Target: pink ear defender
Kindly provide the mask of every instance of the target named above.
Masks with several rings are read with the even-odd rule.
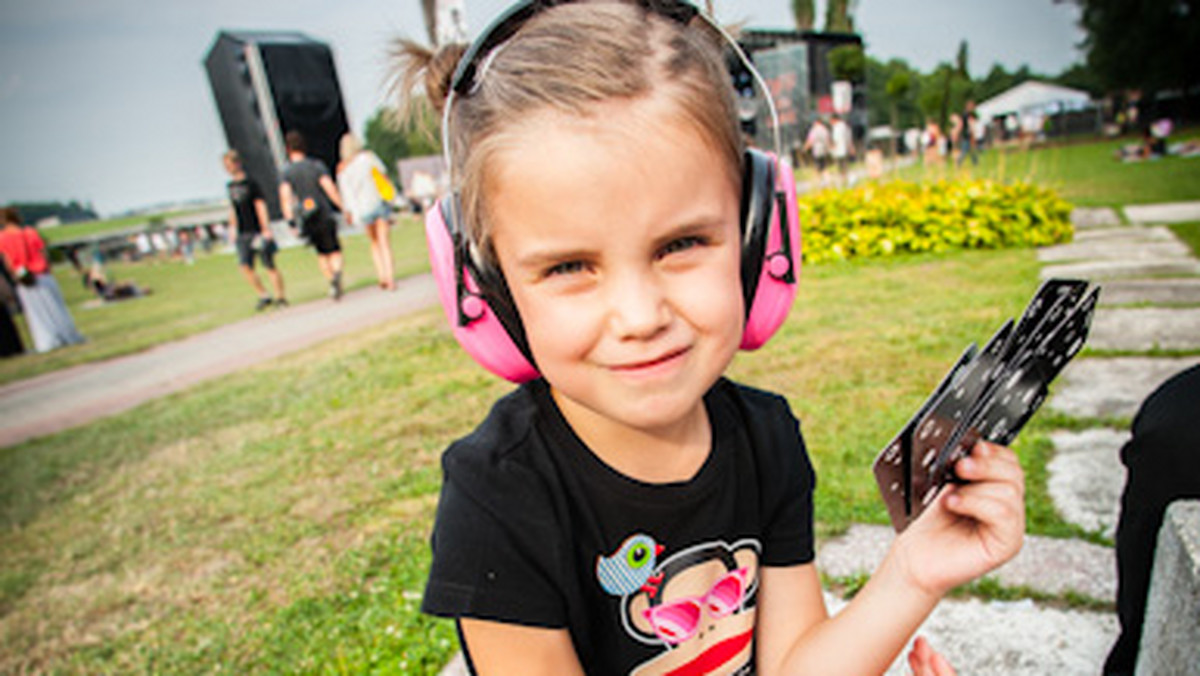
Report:
[[[449,224],[455,221],[449,197],[440,201],[426,214],[425,227],[432,269],[445,315],[459,344],[480,364],[493,373],[513,382],[522,383],[538,377],[539,373],[519,348],[499,318],[484,299],[478,283],[471,271],[475,266],[465,259],[471,255]],[[451,220],[447,220],[443,210],[451,212]]]
[[[752,288],[743,271],[743,289],[753,297],[747,302],[747,319],[740,347],[744,350],[755,350],[765,344],[784,322],[795,299],[801,262],[801,244],[795,181],[791,167],[770,155],[749,149],[747,156],[758,155],[773,168],[774,187],[765,189],[765,195],[758,195],[755,186],[743,186],[743,191],[749,191],[751,202],[765,201],[764,209],[768,219],[765,235],[765,245],[757,245],[758,256],[750,249],[757,248],[747,243],[743,247],[743,268],[751,270],[758,277]],[[764,236],[753,232],[753,224],[743,221],[743,230],[749,236]],[[748,164],[753,160],[747,157]]]
[[[457,198],[453,193],[437,203],[426,215],[425,228],[432,269],[444,313],[458,342],[479,364],[498,376],[519,384],[539,376],[501,271],[490,271],[477,260],[457,212]],[[790,167],[769,153],[753,149],[746,150],[742,195],[742,252],[741,279],[747,316],[740,348],[753,351],[765,344],[784,322],[794,300],[801,259],[800,235],[794,175]],[[452,81],[442,120],[443,151],[448,172],[450,165],[448,126],[455,97],[470,95],[486,67],[487,55],[512,36],[529,17],[554,3],[524,0],[503,13],[464,53]],[[764,92],[769,90],[734,39],[688,1],[651,3],[654,11],[685,24],[698,15],[723,36]],[[771,96],[765,98],[772,119],[777,150],[779,146],[778,119]]]

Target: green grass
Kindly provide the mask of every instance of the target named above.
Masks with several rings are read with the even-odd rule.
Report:
[[[1186,243],[1192,250],[1194,255],[1200,259],[1200,221],[1195,222],[1181,223],[1169,226],[1176,236]]]
[[[0,361],[0,384],[67,367],[140,351],[158,344],[208,330],[252,316],[256,295],[238,269],[233,252],[208,254],[197,254],[195,265],[188,266],[177,260],[160,259],[136,263],[112,263],[106,266],[109,277],[117,281],[133,281],[154,291],[150,296],[130,301],[98,305],[93,294],[83,288],[79,274],[66,263],[53,268],[78,328],[89,339],[86,343],[43,354],[28,354]],[[276,261],[284,276],[286,293],[293,304],[326,297],[328,286],[318,271],[314,251],[304,246],[280,251]],[[429,269],[423,229],[416,219],[406,215],[392,231],[391,241],[398,275],[402,277]],[[375,275],[365,235],[343,237],[346,286],[351,289],[375,284]],[[33,345],[23,324],[21,328],[28,349]],[[259,275],[269,291],[270,285],[260,266]]]
[[[1120,139],[1057,144],[1025,150],[1014,147],[989,150],[983,153],[978,168],[973,168],[968,161],[962,171],[997,180],[1027,180],[1058,191],[1062,197],[1079,206],[1115,206],[1164,202],[1200,200],[1200,158],[1167,157],[1158,160],[1128,163],[1115,159],[1115,152],[1123,145],[1136,142],[1132,137]],[[927,168],[919,164],[896,172],[898,176],[910,180],[925,180],[954,175],[959,171],[949,165]],[[1200,139],[1200,130],[1192,129],[1173,137],[1173,142]]]
[[[111,673],[435,673],[456,649],[452,626],[416,612],[428,564],[427,540],[440,484],[439,454],[448,442],[470,430],[509,386],[483,373],[454,343],[435,308],[357,335],[345,337],[88,425],[0,451],[0,672]],[[1038,265],[1031,250],[919,256],[807,267],[796,308],[776,338],[759,352],[737,357],[731,376],[787,395],[800,418],[819,476],[815,507],[821,533],[834,532],[853,522],[886,522],[869,467],[875,455],[909,417],[969,342],[982,342],[1023,307],[1036,288]],[[1045,505],[1031,504],[1031,532],[1066,532]],[[1044,463],[1034,431],[1016,446],[1027,465]],[[1044,469],[1028,468],[1032,484],[1044,480]],[[1046,500],[1035,488],[1029,500]]]

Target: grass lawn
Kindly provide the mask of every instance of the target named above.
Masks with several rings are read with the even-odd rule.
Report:
[[[494,399],[510,388],[471,363],[444,328],[440,313],[433,309],[152,402],[87,426],[0,451],[0,672],[109,673],[435,673],[457,648],[451,625],[416,612],[428,565],[427,541],[440,483],[439,454],[447,443],[477,425]],[[779,335],[761,351],[737,357],[731,376],[785,394],[800,417],[820,478],[816,505],[820,531],[828,535],[855,521],[886,522],[869,467],[875,455],[915,410],[968,343],[986,341],[1005,319],[1019,313],[1038,285],[1038,265],[1032,251],[965,252],[813,266],[804,271],[798,304]],[[1044,489],[1045,424],[1035,420],[1017,445],[1029,472],[1030,532],[1074,533],[1048,510]],[[230,280],[227,292],[245,301],[245,292]]]
[[[1172,224],[1170,228],[1175,234],[1179,238],[1190,246],[1197,258],[1200,258],[1200,222]]]
[[[969,162],[962,169],[975,175],[1001,180],[1026,180],[1057,190],[1062,197],[1079,206],[1109,206],[1195,200],[1200,199],[1200,157],[1185,158],[1169,157],[1151,161],[1124,163],[1114,158],[1117,148],[1137,140],[1129,137],[1123,139],[1054,145],[1027,150],[998,148],[983,153],[978,168],[972,168]],[[927,168],[919,164],[896,172],[898,177],[918,181],[956,175],[958,171],[949,165]],[[1190,128],[1172,137],[1172,142],[1200,139],[1200,130]]]
[[[133,281],[154,291],[150,296],[128,301],[97,305],[94,295],[82,287],[80,276],[66,263],[53,268],[80,331],[89,339],[86,343],[43,354],[31,353],[0,361],[0,384],[69,366],[140,351],[157,344],[181,338],[252,316],[256,296],[238,269],[233,251],[208,255],[198,254],[195,265],[189,266],[175,260],[107,264],[106,269],[112,280]],[[314,252],[306,246],[281,250],[276,261],[284,277],[287,296],[293,304],[325,297],[329,288],[318,270]],[[392,232],[391,240],[398,276],[406,276],[429,269],[423,227],[417,219],[404,215]],[[346,287],[350,289],[376,283],[366,235],[343,236]],[[33,346],[25,326],[21,326],[27,348]],[[271,286],[259,266],[260,277],[269,290]]]

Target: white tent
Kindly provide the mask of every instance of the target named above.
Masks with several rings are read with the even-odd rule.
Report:
[[[1041,117],[1067,111],[1082,110],[1093,106],[1089,95],[1083,91],[1038,81],[1030,80],[1009,89],[979,104],[976,110],[981,119],[985,121],[1014,114],[1022,119],[1029,117]]]

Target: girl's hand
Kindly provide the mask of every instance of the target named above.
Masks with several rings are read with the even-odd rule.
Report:
[[[970,482],[964,485],[947,484],[933,504],[897,538],[896,544],[900,549],[910,581],[926,592],[942,595],[951,589],[991,571],[1016,555],[1022,545],[1025,528],[1024,493],[1024,475],[1016,456],[1009,448],[981,441],[974,447],[973,452],[955,465],[956,475]]]
[[[918,637],[908,655],[908,662],[913,676],[956,676],[955,670],[945,657],[933,650],[926,639]]]

